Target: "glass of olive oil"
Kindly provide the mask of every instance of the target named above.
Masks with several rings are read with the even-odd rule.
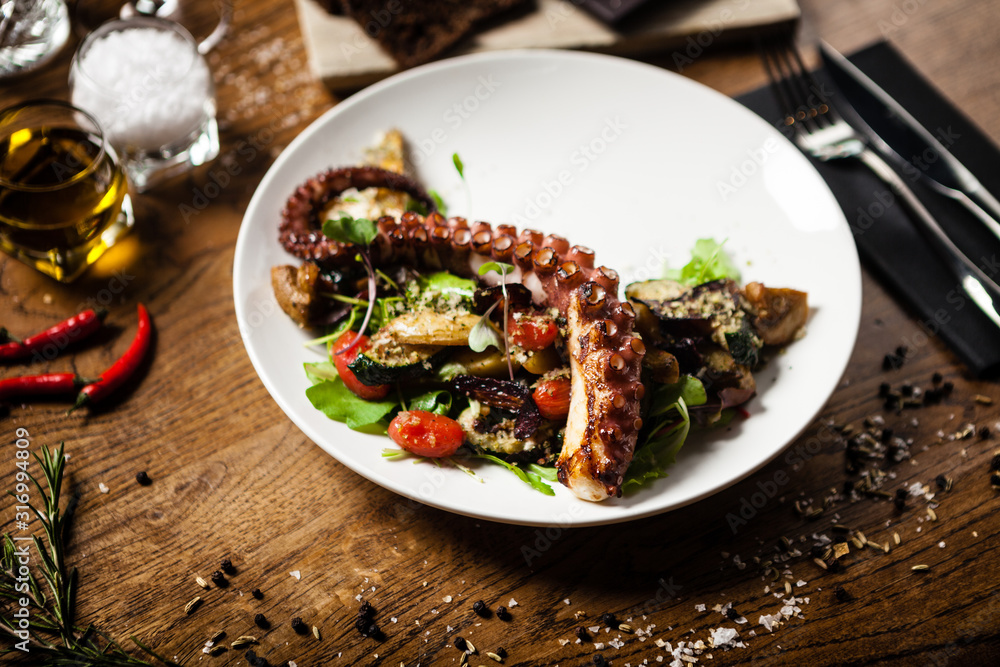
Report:
[[[59,281],[70,282],[76,278],[132,227],[134,220],[125,176],[114,150],[106,140],[99,124],[90,114],[64,102],[44,100],[25,103],[0,111],[0,249]]]

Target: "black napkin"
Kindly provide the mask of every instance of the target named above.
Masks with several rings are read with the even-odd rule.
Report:
[[[918,320],[922,331],[903,342],[913,351],[939,335],[977,377],[1000,374],[1000,329],[978,309],[913,221],[905,207],[878,178],[858,162],[843,160],[826,163],[812,160],[843,208],[863,262],[883,283],[907,305]],[[888,43],[879,42],[856,53],[848,58],[899,102],[995,194],[1000,194],[1000,152],[992,142],[923,78]],[[1000,277],[1000,241],[963,207],[907,177],[910,186],[957,245],[993,279]],[[736,99],[775,125],[782,115],[769,86]],[[821,70],[816,75],[830,95],[835,107],[840,96]]]

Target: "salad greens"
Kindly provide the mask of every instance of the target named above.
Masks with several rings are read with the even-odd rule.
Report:
[[[686,440],[691,428],[691,421],[687,406],[703,405],[707,399],[704,387],[698,379],[690,376],[682,376],[677,383],[668,385],[657,385],[654,390],[647,419],[652,425],[647,431],[648,435],[645,441],[638,444],[622,487],[624,492],[635,490],[656,479],[667,476],[666,469],[676,461],[676,455]]]
[[[305,392],[311,404],[330,418],[344,423],[352,430],[386,435],[388,422],[399,410],[422,410],[442,415],[455,415],[467,405],[465,397],[454,398],[447,389],[397,388],[396,398],[368,401],[357,397],[345,386],[331,361],[303,364],[311,385]],[[654,386],[649,401],[646,422],[622,487],[624,493],[633,492],[660,478],[664,478],[693,427],[689,408],[707,403],[704,385],[695,377],[684,375],[674,384]],[[477,287],[477,282],[444,272],[422,275],[406,287],[403,295],[368,300],[335,297],[353,305],[350,314],[335,331],[309,343],[330,343],[346,331],[353,330],[365,307],[373,328],[378,328],[404,310],[412,309],[426,299],[454,295],[471,300]],[[669,271],[667,277],[689,285],[724,278],[739,280],[740,274],[732,260],[722,249],[723,243],[701,238],[694,246],[690,262],[680,269]],[[531,463],[523,466],[511,463],[490,454],[476,453],[473,457],[505,468],[531,487],[546,495],[556,495],[549,483],[558,483],[556,469]],[[371,221],[343,216],[324,224],[324,234],[366,247],[373,238]],[[477,351],[507,343],[489,320],[489,315],[502,301],[496,301],[469,335],[470,348]],[[506,309],[506,276],[515,267],[501,262],[489,262],[479,267],[480,276],[492,271],[500,274],[503,303]],[[397,458],[410,455],[402,450],[383,450],[385,458]],[[734,411],[727,409],[713,427],[727,424]],[[456,153],[455,164],[461,176],[463,167]],[[448,461],[471,474],[464,465]]]
[[[740,272],[728,254],[723,251],[725,240],[720,243],[710,238],[697,240],[691,252],[691,260],[683,267],[679,269],[670,269],[665,272],[665,277],[690,286],[698,285],[702,283],[725,278],[730,278],[738,282],[740,281]]]
[[[359,255],[365,266],[368,276],[368,301],[367,310],[357,335],[350,345],[335,354],[344,354],[356,347],[361,341],[371,319],[376,300],[377,282],[376,273],[370,257],[370,245],[377,236],[377,228],[371,220],[364,218],[356,218],[342,211],[336,219],[329,219],[324,222],[322,228],[323,234],[327,237],[338,242],[357,245],[359,249]]]

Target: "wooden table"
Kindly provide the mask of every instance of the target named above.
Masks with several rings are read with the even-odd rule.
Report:
[[[997,430],[998,407],[973,401],[976,394],[1000,401],[996,384],[973,380],[939,339],[921,337],[918,323],[866,272],[860,336],[843,381],[821,414],[787,453],[752,477],[706,500],[655,518],[603,528],[543,530],[481,522],[406,502],[348,470],[304,437],[263,389],[240,342],[232,298],[233,251],[242,215],[255,187],[275,156],[308,123],[338,100],[310,79],[295,15],[288,3],[248,0],[238,3],[232,33],[210,57],[217,84],[224,154],[214,165],[136,199],[136,232],[74,285],[60,285],[7,257],[0,257],[1,323],[16,333],[36,331],[94,301],[108,307],[110,331],[99,342],[29,370],[72,370],[94,376],[122,352],[135,330],[135,303],[145,302],[156,320],[155,351],[146,371],[110,410],[67,415],[61,402],[13,406],[3,424],[4,489],[12,486],[15,429],[28,429],[34,447],[66,441],[71,489],[80,495],[70,561],[80,569],[78,615],[131,646],[129,634],[185,664],[246,664],[240,650],[209,659],[200,648],[216,630],[259,636],[258,651],[274,664],[458,665],[453,637],[461,633],[480,649],[470,664],[493,664],[484,652],[506,647],[508,665],[582,665],[596,653],[593,641],[609,642],[620,635],[623,646],[599,651],[616,666],[653,664],[666,653],[654,642],[707,642],[714,627],[737,627],[745,648],[707,650],[699,659],[707,664],[1000,665],[1000,495],[989,486],[988,465],[999,436],[941,441],[968,423]],[[989,2],[803,2],[802,40],[821,36],[846,52],[887,35],[891,42],[993,137],[1000,141],[999,16]],[[936,520],[913,498],[901,513],[887,500],[838,501],[811,522],[793,506],[810,499],[816,508],[847,480],[843,439],[828,437],[831,423],[864,429],[863,419],[876,415],[914,443],[914,458],[896,466],[897,482],[922,482],[936,492]],[[712,50],[683,73],[733,96],[764,84],[764,74],[751,47]],[[829,532],[832,516],[892,552],[851,545],[840,572],[820,570],[808,553],[812,533]],[[944,403],[897,415],[880,409],[879,383],[928,385],[936,371],[955,387]],[[0,87],[4,104],[41,96],[65,97],[69,51],[31,79]],[[227,163],[239,170],[199,214],[184,219],[177,206],[192,200]],[[362,638],[353,628],[359,595],[376,606],[385,641]],[[578,645],[574,628],[596,625],[606,611],[651,635],[600,632]],[[779,477],[788,481],[734,534],[727,519]],[[768,632],[757,619],[780,611],[787,580],[802,612]],[[194,577],[209,577],[228,556],[237,570],[226,589],[200,590]],[[513,598],[512,621],[477,618],[471,603],[506,604]],[[881,357],[909,340],[910,356],[902,369],[886,374]],[[749,621],[739,626],[711,609],[728,603]],[[320,629],[321,639],[292,632],[292,616]],[[805,553],[784,560],[782,536]],[[777,584],[761,576],[767,560],[779,569]],[[188,616],[183,606],[198,593],[206,603]],[[272,621],[269,632],[253,628],[256,612]],[[955,480],[950,492],[935,489],[938,474]],[[11,502],[2,511],[5,531],[14,528]],[[0,367],[0,378],[25,373],[25,367]],[[133,476],[147,470],[153,484],[140,487]],[[540,552],[527,565],[523,546]]]

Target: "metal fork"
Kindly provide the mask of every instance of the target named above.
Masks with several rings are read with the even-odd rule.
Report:
[[[1000,287],[957,247],[896,171],[870,146],[867,138],[848,123],[831,104],[822,86],[805,66],[800,54],[790,40],[778,42],[759,42],[759,48],[774,92],[786,115],[783,123],[794,130],[795,143],[805,152],[822,161],[842,159],[856,159],[873,171],[909,209],[913,219],[959,281],[962,288],[976,305],[1000,328]]]

